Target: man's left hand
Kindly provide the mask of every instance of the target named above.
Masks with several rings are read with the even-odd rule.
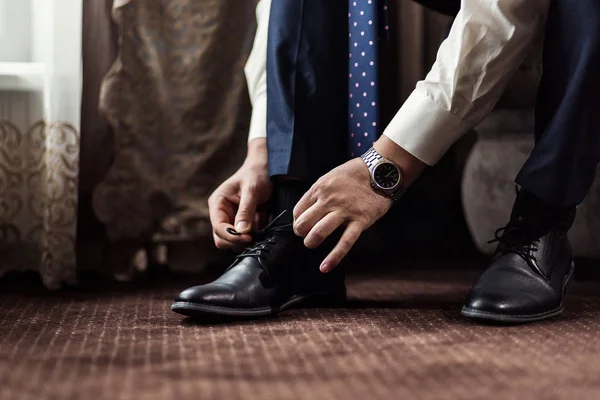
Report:
[[[294,209],[294,232],[299,236],[304,237],[304,245],[309,248],[316,248],[339,227],[345,225],[345,230],[341,238],[334,248],[321,264],[320,268],[321,272],[329,272],[338,265],[351,249],[362,233],[388,212],[393,203],[392,199],[374,191],[370,184],[370,175],[367,167],[362,159],[356,158],[336,168],[319,179],[302,198]]]

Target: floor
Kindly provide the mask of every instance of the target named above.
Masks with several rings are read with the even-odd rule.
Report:
[[[175,292],[190,281],[180,278],[129,286],[50,293],[21,282],[0,281],[0,400],[25,399],[361,399],[600,399],[600,283],[577,283],[573,287],[564,316],[552,322],[515,327],[480,326],[461,319],[457,310],[477,272],[426,271],[422,272],[364,273],[349,278],[350,301],[347,308],[298,310],[260,321],[190,321],[170,312],[169,307]]]

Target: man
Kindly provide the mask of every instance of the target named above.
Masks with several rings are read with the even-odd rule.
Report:
[[[573,222],[576,205],[582,201],[592,183],[600,153],[600,117],[598,97],[600,90],[600,3],[596,0],[506,0],[420,1],[423,5],[460,10],[428,76],[421,82],[370,150],[378,126],[377,109],[376,43],[372,29],[378,14],[375,0],[328,1],[316,0],[263,0],[257,9],[259,25],[254,47],[246,69],[254,109],[247,158],[242,168],[211,195],[210,208],[216,246],[223,248],[249,246],[217,281],[181,292],[172,309],[184,315],[219,314],[249,316],[269,315],[308,300],[336,303],[345,299],[344,272],[338,265],[362,233],[382,217],[428,165],[434,165],[456,140],[485,117],[500,97],[508,80],[539,37],[545,33],[543,73],[536,113],[536,145],[516,180],[520,188],[508,226],[499,231],[497,252],[490,265],[473,288],[461,313],[476,320],[512,323],[532,322],[561,314],[564,290],[573,272],[572,255],[566,236]],[[255,232],[256,209],[271,200],[275,219],[265,231]],[[354,158],[347,162],[348,147]]]

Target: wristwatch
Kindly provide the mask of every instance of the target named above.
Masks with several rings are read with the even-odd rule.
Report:
[[[380,155],[374,148],[371,148],[361,157],[369,169],[371,185],[373,189],[390,197],[395,201],[399,200],[406,191],[404,185],[403,174],[401,168],[389,160]]]

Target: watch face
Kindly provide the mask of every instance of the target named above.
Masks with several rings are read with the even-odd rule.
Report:
[[[383,189],[391,189],[395,187],[399,183],[400,179],[400,174],[396,166],[390,163],[385,162],[377,165],[374,171],[374,177],[375,183]]]

